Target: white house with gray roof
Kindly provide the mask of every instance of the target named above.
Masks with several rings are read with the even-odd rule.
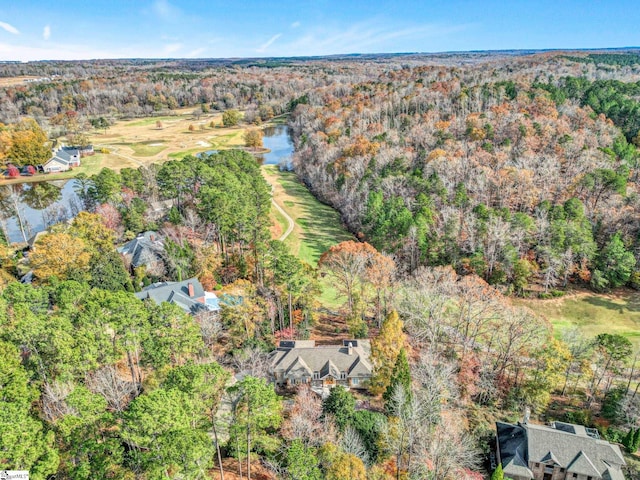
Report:
[[[600,439],[597,430],[585,428],[584,426],[560,422],[555,422],[548,426],[525,423],[512,424],[497,422],[497,457],[503,468],[505,476],[514,480],[625,480],[622,469],[626,463],[619,446]]]
[[[74,167],[80,166],[81,162],[81,152],[75,148],[62,146],[56,150],[53,150],[52,158],[47,161],[43,166],[44,172],[49,173],[61,172],[66,171]]]
[[[277,386],[281,387],[308,384],[315,389],[326,389],[339,385],[351,388],[366,388],[372,374],[372,366],[369,361],[370,351],[370,340],[355,339],[343,341],[342,345],[316,346],[314,340],[281,340],[279,346],[271,355],[271,378]]]

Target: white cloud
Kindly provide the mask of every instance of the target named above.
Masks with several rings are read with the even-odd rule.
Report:
[[[168,44],[164,46],[164,52],[167,54],[171,54],[176,52],[182,49],[183,45],[184,44],[178,43],[171,43],[173,44]]]
[[[186,58],[202,58],[202,54],[206,51],[206,48],[198,48],[194,50],[193,50],[187,54]]]
[[[301,36],[287,43],[279,44],[277,55],[289,56],[308,55],[319,55],[357,53],[377,53],[407,51],[424,52],[433,50],[434,41],[443,39],[448,36],[466,29],[469,25],[453,25],[431,24],[413,26],[399,25],[392,25],[378,19],[371,19],[366,21],[359,22],[347,27],[339,25],[326,25],[318,26],[307,31]]]
[[[20,33],[14,26],[8,23],[0,21],[0,28],[1,28],[10,33],[17,35]]]
[[[49,25],[47,25],[43,28],[43,32],[42,36],[44,40],[49,40],[49,39],[51,35],[51,29]]]
[[[274,42],[282,36],[282,35],[283,34],[280,33],[273,35],[269,40],[256,49],[257,52],[262,53],[266,51]]]
[[[301,26],[301,22],[300,21],[297,21],[293,22],[290,26],[290,28],[294,29],[299,27]]]
[[[176,7],[170,4],[168,0],[156,0],[153,5],[152,8],[155,14],[159,17],[164,20],[176,20],[181,14],[180,10]]]

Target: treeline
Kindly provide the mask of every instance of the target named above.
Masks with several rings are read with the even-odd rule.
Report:
[[[549,92],[553,100],[560,106],[567,99],[579,101],[581,105],[591,107],[595,113],[604,115],[613,121],[616,126],[620,128],[629,142],[640,144],[640,103],[638,99],[640,95],[640,82],[632,83],[627,83],[616,80],[601,80],[590,82],[584,78],[566,77],[554,83],[534,83],[533,88],[541,88]],[[636,150],[635,155],[637,161],[638,154]]]
[[[39,64],[39,68],[25,69],[22,73],[30,72],[34,69],[43,77],[38,81],[0,88],[0,123],[16,123],[23,116],[33,117],[45,128],[49,127],[48,120],[57,115],[73,112],[86,121],[103,116],[110,119],[158,114],[170,114],[172,110],[183,107],[199,107],[221,110],[232,108],[257,110],[262,106],[269,107],[277,114],[285,112],[288,103],[312,87],[326,85],[331,71],[320,65],[285,66],[276,68],[213,66],[209,65],[191,72],[181,70],[176,66],[167,70],[162,63],[123,65],[117,62],[98,62],[89,64],[65,63],[58,67],[46,64]],[[13,66],[4,65],[5,70]]]
[[[296,140],[295,171],[317,196],[339,210],[350,229],[371,242],[378,249],[395,254],[408,272],[422,265],[454,265],[459,273],[476,273],[488,281],[523,293],[534,283],[541,283],[545,293],[570,281],[590,284],[598,289],[638,283],[638,206],[635,181],[639,153],[603,112],[599,114],[568,94],[563,102],[538,83],[528,84],[522,77],[496,82],[477,73],[475,80],[463,83],[454,70],[417,68],[382,74],[378,81],[322,90],[322,96],[309,92],[310,104],[298,106],[289,121]],[[588,81],[576,80],[577,92],[586,91]],[[625,117],[629,127],[636,117]]]
[[[603,53],[597,54],[589,54],[585,56],[566,56],[567,59],[574,62],[583,63],[588,63],[609,65],[616,66],[634,66],[640,64],[640,55],[633,53]]]

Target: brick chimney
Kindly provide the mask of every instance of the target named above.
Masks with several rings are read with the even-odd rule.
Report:
[[[194,291],[194,287],[192,283],[188,283],[187,288],[188,286],[188,291],[189,297],[193,298],[195,294]]]
[[[155,241],[155,235],[151,234],[150,237],[150,241],[153,242]]]

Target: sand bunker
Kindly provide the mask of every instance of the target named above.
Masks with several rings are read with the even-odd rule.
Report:
[[[161,146],[164,144],[162,143],[151,143],[153,144],[148,144],[148,146],[153,147]]]
[[[197,143],[198,145],[203,147],[207,147],[211,146],[211,144],[207,142],[203,141],[198,141]]]

